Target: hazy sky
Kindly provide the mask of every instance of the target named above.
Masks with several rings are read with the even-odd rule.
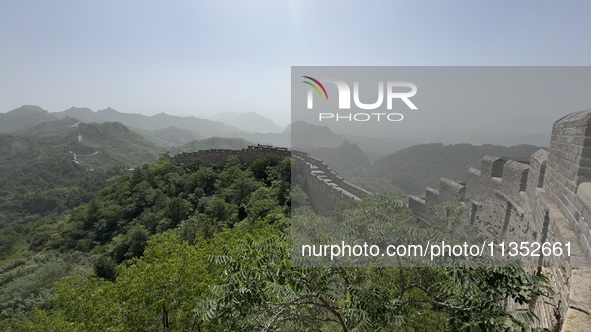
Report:
[[[50,111],[60,111],[73,106],[96,110],[111,107],[123,112],[151,114],[164,113],[208,117],[223,111],[245,112],[255,111],[283,125],[288,124],[290,113],[290,66],[299,65],[591,65],[591,2],[587,1],[432,1],[290,1],[268,0],[234,1],[79,1],[50,1],[2,0],[0,7],[0,111],[5,112],[25,104],[38,105]]]

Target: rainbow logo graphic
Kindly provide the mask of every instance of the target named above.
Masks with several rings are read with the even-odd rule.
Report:
[[[301,76],[311,81],[301,81],[306,84],[307,84],[313,88],[317,92],[321,99],[324,98],[322,92],[328,101],[328,96],[326,90],[320,81],[309,76]]]

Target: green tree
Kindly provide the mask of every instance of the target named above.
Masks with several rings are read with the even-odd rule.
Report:
[[[214,223],[219,224],[223,224],[228,227],[231,227],[237,220],[237,206],[233,204],[227,202],[222,198],[218,196],[214,196],[209,202],[205,208],[205,212],[211,219]]]
[[[266,180],[268,176],[268,168],[271,164],[268,158],[264,157],[261,157],[253,162],[250,168],[251,168],[252,171],[255,178],[261,180]]]
[[[116,263],[109,257],[101,256],[96,261],[94,266],[94,270],[97,277],[102,278],[109,281],[114,281],[118,274],[118,268]]]
[[[261,187],[254,191],[251,195],[246,206],[245,210],[248,216],[248,219],[251,223],[261,218],[261,220],[266,216],[272,211],[280,208],[277,204],[277,202],[274,196],[274,192],[269,188],[265,187]]]

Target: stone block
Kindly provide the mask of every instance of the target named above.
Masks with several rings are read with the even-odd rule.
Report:
[[[591,316],[581,311],[571,308],[566,311],[566,317],[562,326],[561,332],[576,332],[591,331]]]

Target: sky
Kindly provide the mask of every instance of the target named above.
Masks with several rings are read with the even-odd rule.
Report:
[[[254,0],[248,1],[195,1],[105,0],[99,1],[59,0],[49,1],[0,1],[0,112],[6,112],[26,104],[39,106],[51,112],[61,111],[73,106],[98,110],[110,107],[126,113],[190,115],[207,118],[221,112],[257,112],[284,126],[290,122],[290,66],[562,66],[591,65],[591,2],[580,0],[566,3],[555,1],[484,1],[462,0],[436,1],[349,1],[345,0],[307,1]]]

